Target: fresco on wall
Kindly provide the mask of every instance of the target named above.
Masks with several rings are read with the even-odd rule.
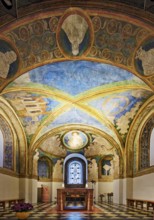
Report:
[[[101,156],[111,154],[113,154],[113,150],[114,148],[109,141],[108,142],[105,138],[98,135],[92,134],[92,141],[89,145],[88,147],[84,148],[84,155],[87,157]]]
[[[88,180],[89,182],[93,180],[96,181],[98,180],[98,168],[97,164],[96,159],[90,159],[89,157],[88,162],[89,162],[88,167]]]
[[[140,28],[136,25],[120,20],[118,20],[114,18],[106,18],[102,16],[93,16],[92,19],[93,26],[95,33],[94,39],[95,39],[93,47],[91,50],[90,55],[93,57],[98,56],[100,59],[111,60],[118,64],[123,64],[127,66],[131,66],[132,65],[132,61],[131,57],[134,51],[134,47],[135,49],[142,38],[143,39],[148,35],[148,31],[143,30],[145,29]]]
[[[0,78],[4,79],[9,78],[15,75],[18,69],[19,62],[17,54],[14,49],[11,45],[11,44],[4,40],[0,39]]]
[[[45,119],[59,103],[55,100],[44,96],[39,94],[21,91],[20,93],[18,92],[14,92],[5,94],[4,97],[9,101],[16,111],[20,118],[22,123],[26,130],[27,135],[30,135],[34,134],[37,128],[41,123],[41,121]]]
[[[38,176],[42,178],[49,178],[50,177],[50,173],[48,172],[50,172],[49,165],[48,161],[41,159],[43,160],[39,159],[41,160],[38,160]]]
[[[63,179],[63,159],[58,159],[53,168],[53,179],[54,181],[58,180],[62,181]]]
[[[147,76],[154,75],[154,64],[153,66],[154,58],[154,35],[152,38],[148,39],[142,43],[136,52],[135,59],[135,65],[138,72],[142,75]]]
[[[85,52],[92,41],[89,27],[89,23],[88,19],[81,10],[75,10],[73,14],[73,12],[72,9],[65,14],[63,18],[62,16],[59,25],[59,30],[57,33],[58,43],[60,48],[64,54],[64,55],[69,56],[79,56],[83,54]]]
[[[104,114],[114,125],[125,141],[125,139],[127,134],[131,123],[138,110],[141,106],[149,97],[153,95],[153,93],[149,91],[146,91],[142,89],[139,89],[135,90],[129,90],[126,92],[120,92],[115,95],[115,94],[107,96],[103,98],[100,98],[89,102],[89,104],[96,108]],[[125,123],[122,122],[125,121]]]
[[[113,175],[113,160],[105,158],[105,159],[102,160],[102,175],[109,176],[109,175]]]
[[[57,157],[59,156],[60,157],[65,157],[67,153],[66,149],[63,146],[61,142],[61,134],[57,134],[55,135],[47,138],[41,143],[39,148],[44,152],[46,152]]]

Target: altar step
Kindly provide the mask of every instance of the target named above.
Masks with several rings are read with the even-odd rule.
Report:
[[[65,209],[85,209],[86,208],[85,203],[86,202],[78,201],[67,201],[65,204]]]

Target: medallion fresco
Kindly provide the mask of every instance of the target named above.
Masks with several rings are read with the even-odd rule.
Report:
[[[16,73],[18,69],[19,65],[19,60],[17,54],[15,50],[10,43],[2,39],[0,39],[0,78],[5,79],[7,79],[14,76]]]
[[[153,36],[142,43],[136,52],[135,59],[135,66],[137,71],[142,75],[147,76],[154,75],[154,64],[153,66],[154,58],[154,36]]]
[[[74,131],[70,131],[65,134],[64,135],[62,139],[63,145],[67,148],[71,150],[78,150],[84,148],[88,143],[88,137],[85,133],[78,130],[72,130]]]
[[[82,10],[77,9],[73,12],[72,10],[68,10],[60,19],[58,27],[57,37],[59,46],[63,54],[70,57],[79,56],[83,55],[87,50],[92,43],[92,35],[91,31],[93,30],[89,28],[90,24],[91,26],[89,18],[84,14]]]
[[[40,20],[40,17],[36,20],[31,19],[30,23],[25,21],[4,33],[5,36],[14,44],[18,51],[21,58],[21,69],[25,72],[29,67],[39,65],[44,62],[46,63],[69,58],[74,59],[78,59],[83,57],[90,60],[93,58],[103,62],[115,63],[117,65],[122,65],[129,68],[134,66],[134,52],[145,38],[152,34],[147,29],[140,26],[117,18],[113,16],[111,18],[101,13],[97,16],[92,12],[85,12],[84,10],[77,8],[71,8],[71,9],[51,16],[51,12]]]

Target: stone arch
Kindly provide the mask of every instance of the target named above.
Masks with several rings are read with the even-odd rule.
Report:
[[[1,97],[0,98],[0,104],[1,108],[0,110],[0,114],[8,124],[11,130],[13,138],[13,147],[15,152],[18,147],[19,151],[19,162],[20,166],[17,167],[20,167],[19,174],[24,175],[28,174],[27,173],[27,162],[28,164],[27,157],[28,152],[27,147],[27,142],[26,138],[25,133],[21,124],[16,114],[12,108],[8,103],[8,102]],[[13,165],[16,166],[16,164]]]
[[[140,141],[139,158],[139,170],[140,170],[150,167],[150,139],[152,131],[154,127],[154,113],[153,115],[149,117],[141,131],[140,137]]]
[[[131,177],[139,172],[139,156],[138,158],[139,152],[139,143],[143,127],[145,126],[146,121],[148,121],[150,117],[154,114],[154,108],[153,110],[154,103],[154,99],[152,96],[147,102],[146,101],[138,112],[131,125],[130,128],[127,138],[125,148],[125,160],[126,162],[125,169],[126,167],[125,174],[127,177]],[[132,161],[131,163],[129,162]]]

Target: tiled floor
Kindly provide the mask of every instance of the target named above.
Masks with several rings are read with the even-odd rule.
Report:
[[[62,213],[57,213],[55,204],[51,203],[47,203],[47,204],[42,203],[34,206],[34,209],[28,219],[42,220],[46,219],[57,220],[61,219],[64,220],[95,220],[93,219],[100,220],[115,220],[145,220],[154,220],[154,215],[153,210],[146,211],[144,208],[144,210],[132,208],[128,208],[127,206],[121,205],[102,203],[97,203],[95,209],[93,213],[89,212],[89,213],[84,211],[78,212],[80,211],[66,211]],[[17,219],[14,212],[9,208],[7,208],[4,212],[2,208],[0,208],[0,220],[5,219],[3,220],[10,219]]]

